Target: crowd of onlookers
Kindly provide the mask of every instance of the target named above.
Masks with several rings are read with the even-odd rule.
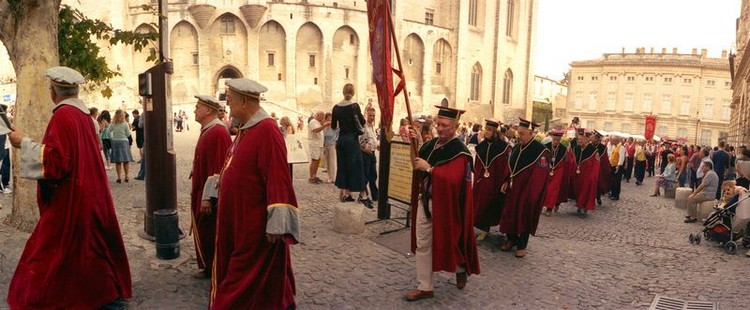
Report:
[[[100,148],[103,154],[105,161],[105,168],[109,170],[114,165],[117,175],[116,183],[129,182],[130,170],[130,163],[135,162],[131,149],[134,141],[139,151],[141,167],[139,172],[135,179],[140,180],[144,180],[145,176],[145,166],[143,152],[143,146],[145,140],[143,130],[143,118],[137,109],[132,111],[132,120],[130,115],[127,111],[119,109],[115,111],[113,116],[108,110],[104,110],[100,113],[96,107],[90,107],[89,112],[94,124],[95,129],[100,139]],[[130,132],[135,131],[135,138]]]

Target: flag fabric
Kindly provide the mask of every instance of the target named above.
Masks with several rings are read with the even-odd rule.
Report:
[[[373,76],[377,91],[379,105],[381,112],[381,126],[384,128],[391,128],[393,116],[394,100],[393,71],[391,60],[391,34],[389,5],[387,0],[369,0],[367,4],[369,27],[369,36],[373,69]]]
[[[645,118],[645,132],[644,136],[646,140],[652,140],[655,132],[656,124],[656,116],[652,115],[647,115]]]

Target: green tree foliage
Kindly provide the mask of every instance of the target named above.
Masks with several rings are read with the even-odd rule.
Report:
[[[78,10],[66,5],[62,5],[59,12],[58,33],[58,47],[61,66],[66,66],[77,70],[88,80],[88,90],[100,89],[103,96],[107,98],[111,97],[112,91],[108,84],[111,78],[121,75],[119,65],[114,70],[109,67],[104,57],[100,55],[101,46],[102,42],[107,42],[110,46],[118,44],[132,45],[135,51],[139,51],[149,47],[150,53],[146,61],[157,61],[157,55],[153,44],[158,38],[158,33],[140,33],[115,29],[110,25],[97,19],[88,19]],[[143,10],[154,10],[149,6],[144,6]]]

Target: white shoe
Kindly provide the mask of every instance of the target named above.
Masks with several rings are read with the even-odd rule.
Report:
[[[9,188],[5,188],[1,191],[5,194],[9,194],[12,193],[12,190]]]

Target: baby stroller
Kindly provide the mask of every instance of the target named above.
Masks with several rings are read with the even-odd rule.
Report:
[[[715,211],[713,212],[705,219],[701,233],[693,234],[688,235],[690,243],[695,245],[700,244],[702,236],[707,240],[717,242],[719,246],[723,248],[726,253],[731,255],[735,254],[739,246],[750,247],[750,237],[746,228],[747,225],[750,220],[750,194],[743,193],[730,200],[724,208],[714,207]]]

